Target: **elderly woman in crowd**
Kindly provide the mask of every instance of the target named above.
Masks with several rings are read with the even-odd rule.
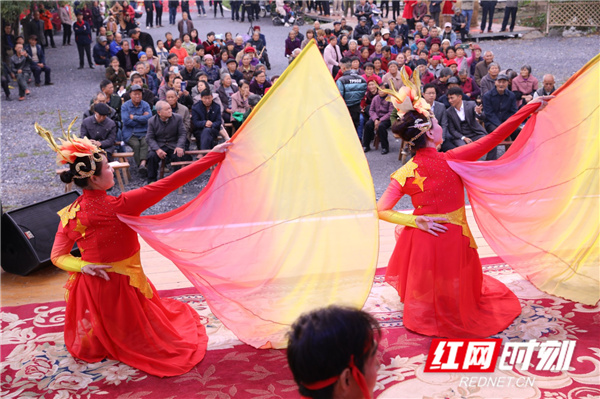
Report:
[[[518,101],[517,105],[519,106],[532,100],[534,94],[538,89],[539,84],[538,79],[531,75],[532,69],[530,65],[525,65],[521,67],[520,74],[512,80],[511,90],[514,92],[521,92],[521,100]]]
[[[254,78],[250,84],[250,92],[254,94],[258,95],[262,97],[271,86],[271,82],[267,80],[265,72],[261,70],[256,70]]]
[[[337,38],[333,34],[330,38],[329,43],[325,48],[323,54],[324,60],[329,71],[335,78],[340,68],[339,64],[342,58],[342,55],[339,47],[337,44]]]
[[[113,84],[117,93],[121,87],[125,87],[127,83],[127,77],[126,73],[123,68],[120,67],[119,59],[116,56],[111,58],[110,65],[106,69],[106,73],[105,71],[106,78],[110,80]]]
[[[233,108],[233,103],[232,96],[238,92],[238,88],[233,83],[231,76],[227,72],[221,76],[219,88],[217,89],[217,93],[223,106],[222,111],[222,116],[225,123],[228,123],[232,121]]]

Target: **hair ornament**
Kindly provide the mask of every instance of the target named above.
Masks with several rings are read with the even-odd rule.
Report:
[[[93,144],[87,137],[79,138],[71,134],[72,127],[77,119],[77,116],[70,124],[65,132],[62,123],[62,119],[59,112],[60,124],[63,131],[63,137],[58,139],[61,142],[58,144],[50,131],[42,127],[36,122],[34,126],[36,131],[48,144],[51,149],[57,153],[56,160],[58,164],[73,164],[78,157],[88,157],[90,160],[91,171],[87,171],[81,170],[86,166],[84,162],[79,162],[74,166],[77,174],[72,177],[80,179],[92,176],[96,170],[96,163],[102,162],[102,156],[105,152]]]
[[[391,102],[401,118],[407,111],[415,111],[422,115],[424,119],[416,119],[414,127],[422,131],[410,141],[409,145],[413,146],[415,140],[419,138],[423,133],[431,129],[432,125],[431,116],[431,107],[421,95],[421,83],[419,73],[413,73],[411,81],[404,66],[400,71],[401,78],[404,85],[399,90],[395,90],[393,82],[389,81],[391,89],[379,88],[390,96],[386,99]]]

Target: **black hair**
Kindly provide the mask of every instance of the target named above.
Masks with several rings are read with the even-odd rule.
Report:
[[[432,83],[428,83],[423,86],[422,93],[424,93],[430,88],[434,88],[436,92],[436,97],[438,91],[436,85],[435,85]]]
[[[203,97],[210,96],[212,99],[212,94],[209,88],[207,88],[200,93],[202,98]]]
[[[462,97],[463,96],[463,92],[461,87],[460,86],[458,87],[452,87],[448,89],[448,93],[446,93],[446,96],[458,96]]]
[[[173,53],[171,53],[167,56],[167,60],[169,60],[176,57],[178,58],[177,54]]]
[[[462,99],[463,93],[463,91],[461,87],[451,87],[453,88],[449,88],[447,92],[447,96],[454,95],[460,96]]]
[[[249,82],[247,80],[243,79],[241,79],[238,84],[238,88],[239,87],[241,88],[243,84],[249,85]]]
[[[450,50],[454,51],[455,54],[456,52],[456,48],[454,46],[450,46],[446,48],[445,51],[446,56],[448,54],[446,53]]]
[[[341,64],[344,64],[351,63],[351,59],[347,57],[343,57],[340,61]]]
[[[387,51],[385,52],[391,51],[391,47],[387,45],[383,47],[382,46],[382,51]]]
[[[378,322],[369,314],[363,311],[351,308],[332,305],[303,314],[294,322],[288,335],[287,359],[294,378],[299,387],[300,395],[316,399],[328,399],[333,397],[335,383],[319,390],[309,390],[302,384],[310,384],[340,375],[349,365],[352,355],[358,369],[364,373],[365,362],[370,355],[374,344],[375,335],[379,336],[381,333]]]
[[[365,70],[367,67],[371,67],[374,68],[374,64],[372,62],[368,62],[364,64],[363,67]]]
[[[75,179],[74,177],[78,175],[78,173],[76,169],[76,165],[82,163],[86,166],[80,167],[80,172],[88,172],[92,170],[90,157],[87,156],[83,157],[77,157],[73,163],[70,163],[69,170],[63,171],[60,175],[61,181],[67,184],[71,183],[75,183],[78,187],[85,188],[89,185],[89,178],[81,178]],[[96,176],[100,176],[102,172],[101,162],[96,162],[96,168],[94,174]]]
[[[103,90],[104,90],[104,88],[113,82],[108,79],[103,79],[100,83],[100,89]]]
[[[426,118],[417,111],[412,110],[405,113],[403,117],[395,122],[392,126],[392,132],[401,136],[405,142],[410,142],[413,138],[421,133],[420,129],[414,127],[416,120],[420,119],[425,122]],[[410,147],[413,152],[426,146],[426,135],[422,134],[419,138],[413,141],[414,146]]]

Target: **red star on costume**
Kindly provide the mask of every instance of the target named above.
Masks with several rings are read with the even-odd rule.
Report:
[[[413,183],[414,184],[415,184],[422,190],[420,191],[424,191],[423,184],[425,179],[427,179],[427,177],[421,177],[417,171],[415,171],[415,177]]]

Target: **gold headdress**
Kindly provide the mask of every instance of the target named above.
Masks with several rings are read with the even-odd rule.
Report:
[[[59,111],[59,117],[61,121],[61,128],[63,131],[63,138],[59,138],[61,145],[57,144],[51,132],[43,128],[36,122],[34,126],[37,133],[47,142],[51,149],[57,153],[57,163],[62,164],[73,164],[78,157],[89,157],[91,167],[90,171],[82,171],[81,168],[86,167],[86,163],[78,162],[75,167],[77,173],[73,178],[82,179],[92,176],[96,170],[96,163],[101,163],[104,150],[100,149],[96,146],[87,138],[79,138],[71,134],[71,129],[77,118],[72,121],[65,132],[62,123],[62,119]]]
[[[432,127],[431,114],[431,106],[421,97],[421,84],[420,77],[418,72],[413,73],[412,82],[405,70],[405,68],[401,68],[400,73],[404,85],[397,92],[390,80],[391,89],[379,88],[390,96],[386,99],[391,102],[401,118],[406,112],[414,110],[423,115],[423,119],[416,119],[414,127],[422,131],[411,139],[408,144],[413,147],[415,141]]]

